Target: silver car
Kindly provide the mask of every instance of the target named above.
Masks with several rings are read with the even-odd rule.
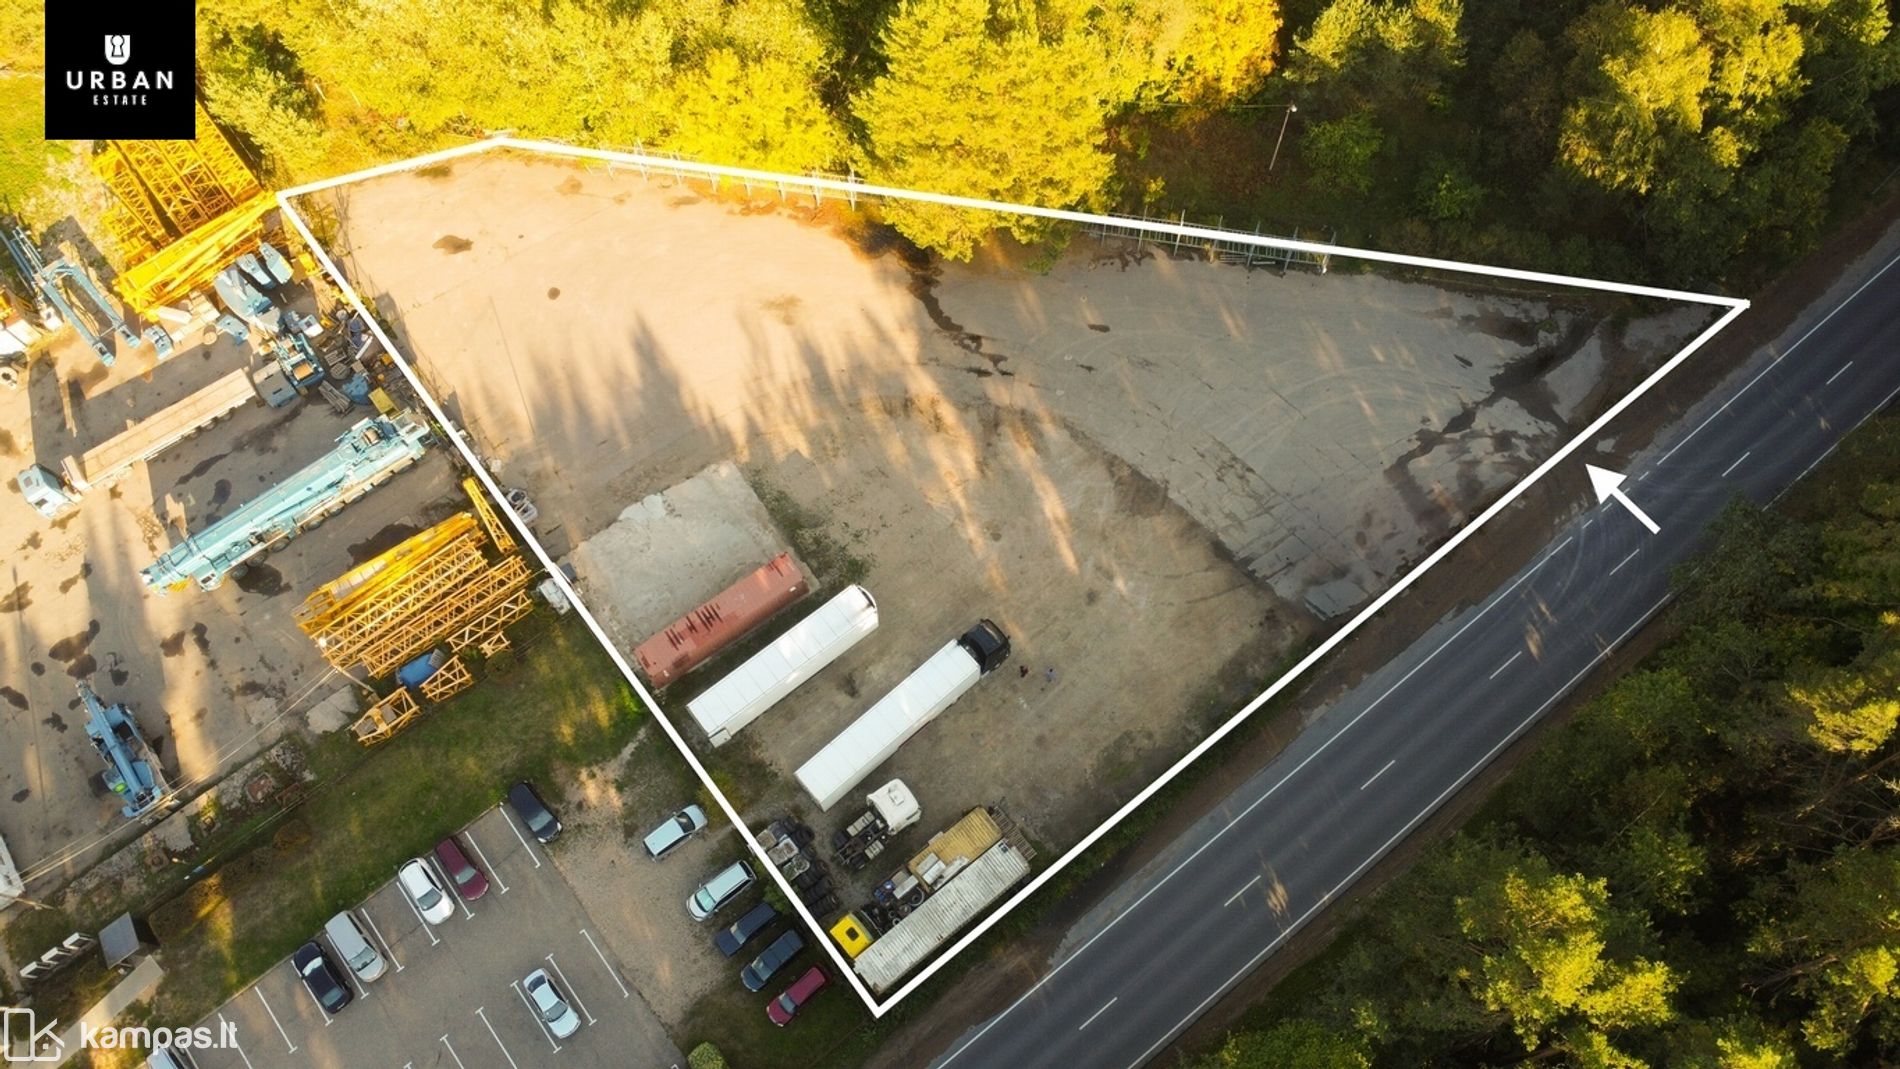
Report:
[[[644,845],[650,857],[657,859],[685,842],[693,835],[707,826],[707,817],[703,809],[697,804],[687,806],[658,826],[643,839]]]
[[[580,1018],[572,1006],[558,989],[546,970],[536,969],[525,978],[524,987],[531,1005],[549,1032],[558,1039],[570,1038],[580,1027]]]

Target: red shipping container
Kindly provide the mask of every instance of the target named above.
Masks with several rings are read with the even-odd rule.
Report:
[[[810,591],[808,584],[789,553],[783,553],[636,647],[634,653],[642,671],[656,688],[665,687]]]

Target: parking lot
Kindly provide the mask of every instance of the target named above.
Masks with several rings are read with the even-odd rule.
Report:
[[[227,1021],[236,1027],[237,1049],[198,1052],[202,1069],[260,1069],[307,1066],[504,1069],[557,1064],[665,1069],[684,1062],[542,847],[526,835],[514,814],[498,806],[461,833],[473,861],[489,875],[490,888],[477,902],[458,902],[455,916],[438,926],[427,925],[392,878],[355,911],[389,963],[384,975],[366,986],[347,976],[356,998],[333,1018],[319,1007],[285,959],[199,1024],[216,1030]],[[583,1017],[581,1029],[560,1041],[546,1030],[519,990],[522,979],[538,967],[547,970]]]

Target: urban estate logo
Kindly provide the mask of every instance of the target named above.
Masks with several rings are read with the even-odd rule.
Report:
[[[206,1025],[176,1028],[139,1026],[127,1027],[93,1025],[82,1020],[78,1028],[78,1046],[83,1049],[128,1051],[230,1049],[236,1047],[236,1025],[222,1019],[217,1029]],[[0,1007],[0,1065],[56,1064],[65,1060],[67,1053],[57,1020],[40,1026],[32,1009]]]
[[[150,0],[137,5],[116,5],[104,10],[73,3],[47,3],[45,136],[50,139],[194,139],[196,71],[195,10],[192,0]]]

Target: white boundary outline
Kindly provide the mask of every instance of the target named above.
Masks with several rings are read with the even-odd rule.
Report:
[[[893,188],[818,176],[798,176],[501,136],[301,185],[275,194],[284,215],[367,324],[436,421],[496,501],[506,500],[504,492],[323,246],[316,239],[291,200],[342,185],[421,168],[493,150],[507,149],[613,164],[844,195],[915,201],[957,208],[1145,230],[1159,235],[1250,244],[1287,251],[1341,256],[1405,266],[1716,306],[1727,310],[1673,356],[1327,638],[1154,780],[948,947],[882,1003],[873,996],[775,865],[677,729],[673,726],[538,539],[521,524],[525,541],[734,826],[744,831],[747,845],[875,1018],[883,1016],[1241,724],[1556,467],[1598,435],[1606,425],[1750,307],[1745,299],[1295,240],[1154,220],[1140,220]]]

